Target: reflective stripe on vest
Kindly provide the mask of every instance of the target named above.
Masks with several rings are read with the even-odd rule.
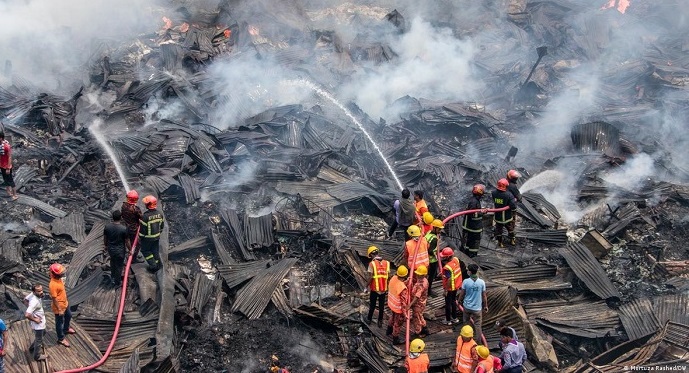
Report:
[[[443,268],[443,272],[448,269],[452,274],[450,279],[443,278],[443,286],[445,290],[452,291],[457,290],[461,286],[462,280],[462,276],[460,263],[457,257],[453,257]]]
[[[481,224],[483,224],[482,222],[482,218],[480,218],[476,219],[472,217],[475,214],[470,214],[472,215],[468,215],[464,220],[463,225],[463,229],[469,232],[477,233],[481,233],[483,229],[482,225],[481,228],[477,229],[472,229],[468,227],[468,224],[469,220],[473,219],[477,220],[481,220]]]
[[[478,366],[480,366],[484,369],[484,373],[494,373],[494,361],[493,356],[489,356],[489,357],[485,359],[478,362]]]
[[[387,291],[388,287],[388,275],[390,272],[390,263],[385,260],[373,260],[371,264],[373,272],[372,278],[370,284],[370,290],[379,292],[383,292]]]
[[[406,290],[406,286],[397,276],[393,276],[388,285],[389,290],[388,299],[388,306],[392,312],[400,314],[402,313],[402,301],[401,296],[402,292]]]
[[[430,360],[427,354],[423,353],[417,357],[418,358],[413,359],[409,357],[406,358],[406,364],[408,369],[408,373],[427,373],[430,366]]]
[[[457,348],[456,352],[455,361],[459,373],[472,373],[471,370],[473,363],[471,355],[471,350],[478,344],[472,339],[468,342],[464,342],[460,336],[457,341]]]
[[[163,222],[163,217],[155,219],[145,222],[143,220],[139,220],[140,224],[144,227],[145,227],[145,231],[140,230],[139,236],[145,238],[155,238],[159,237],[161,233],[160,231],[154,234],[151,233],[151,228],[154,223],[158,223],[159,224]]]
[[[419,238],[420,243],[418,243],[418,251],[416,255],[416,259],[415,263],[410,263],[414,258],[414,252],[417,246],[417,241],[413,240],[409,240],[405,243],[408,256],[408,268],[411,273],[420,265],[424,265],[428,268],[429,267],[428,244],[424,237]]]
[[[430,263],[434,263],[438,261],[437,256],[437,244],[436,242],[436,246],[433,250],[433,252],[429,252],[429,261]],[[431,247],[431,243],[433,239],[437,240],[437,235],[435,234],[431,231],[432,232],[428,232],[425,236],[426,241],[428,242],[428,247],[430,248]]]

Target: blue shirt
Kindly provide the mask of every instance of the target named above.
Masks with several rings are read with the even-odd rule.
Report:
[[[5,322],[1,319],[0,320],[0,348],[4,348],[4,340],[2,335],[7,329]]]
[[[508,369],[516,367],[523,366],[524,362],[526,361],[527,357],[524,345],[520,342],[512,340],[511,342],[504,346],[503,351],[501,355],[501,359],[503,364],[503,369]]]
[[[475,281],[470,278],[466,278],[468,279],[463,280],[461,288],[465,291],[463,306],[466,309],[474,311],[481,311],[483,307],[482,306],[482,295],[486,290],[486,286],[484,281],[479,278]]]

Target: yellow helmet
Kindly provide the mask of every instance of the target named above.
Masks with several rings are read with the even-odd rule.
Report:
[[[430,224],[433,222],[434,218],[432,214],[429,212],[427,211],[423,213],[422,218],[424,223],[426,224]]]
[[[367,250],[367,256],[370,257],[372,253],[378,252],[380,250],[375,246],[369,246]]]
[[[462,327],[460,331],[460,336],[468,338],[473,338],[474,336],[474,330],[470,325],[466,325]]]
[[[411,225],[407,230],[407,234],[411,237],[419,237],[421,236],[421,232],[420,228],[416,225]]]
[[[403,265],[400,265],[397,269],[397,275],[401,277],[405,277],[408,275],[408,271],[409,272],[407,267]]]
[[[489,355],[490,357],[490,352],[488,348],[485,346],[481,345],[477,347],[477,352],[480,357],[484,359],[486,359]]]
[[[431,227],[442,228],[440,229],[444,228],[444,223],[439,219],[434,219],[431,224],[433,226]]]
[[[418,338],[413,340],[410,343],[409,351],[412,353],[420,353],[424,351],[425,345],[424,341]]]
[[[423,276],[428,274],[428,270],[426,266],[424,265],[419,265],[414,272],[417,275]]]

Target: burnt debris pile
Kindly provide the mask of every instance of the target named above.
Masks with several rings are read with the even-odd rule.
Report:
[[[374,244],[395,267],[401,263],[404,245],[402,233],[387,237],[400,187],[423,191],[431,213],[441,219],[465,208],[473,185],[481,182],[489,192],[510,168],[521,171],[516,244],[501,249],[491,235],[492,219],[487,216],[478,257],[460,254],[461,220],[446,223],[442,242],[456,250],[463,265],[478,264],[488,287],[489,312],[482,318],[487,345],[496,353],[499,336],[493,325],[501,319],[514,328],[530,354],[524,371],[611,372],[622,366],[670,366],[687,361],[689,328],[687,250],[689,198],[685,121],[689,62],[685,53],[687,26],[671,27],[679,1],[632,1],[628,8],[601,9],[587,1],[514,1],[472,5],[458,13],[426,11],[434,20],[427,25],[411,16],[414,9],[346,4],[330,6],[261,0],[250,2],[223,1],[212,10],[188,5],[168,12],[150,33],[122,43],[97,42],[80,81],[68,83],[52,94],[6,69],[0,88],[0,114],[14,153],[14,176],[19,199],[6,205],[0,235],[0,265],[7,302],[3,319],[17,328],[13,340],[30,340],[32,333],[19,311],[29,283],[47,284],[46,267],[57,260],[69,265],[66,286],[84,350],[60,355],[59,346],[51,347],[49,363],[29,362],[19,341],[8,353],[16,367],[62,369],[88,364],[102,357],[112,331],[121,290],[106,284],[109,262],[103,253],[103,228],[112,210],[119,209],[126,186],[159,196],[167,224],[160,246],[165,269],[151,275],[142,263],[134,264],[120,338],[103,371],[265,371],[274,360],[299,372],[386,372],[403,367],[405,353],[380,327],[365,322],[368,298],[367,248]],[[441,283],[435,280],[425,313],[429,334],[424,338],[434,372],[450,368],[460,326],[445,325]],[[421,72],[444,68],[442,57],[468,69],[452,70],[469,90],[443,96],[449,76],[435,77],[429,90]],[[470,57],[415,50],[415,35],[440,49],[448,36],[453,52],[471,50]],[[424,69],[394,70],[421,62]],[[405,80],[415,86],[404,93]]]

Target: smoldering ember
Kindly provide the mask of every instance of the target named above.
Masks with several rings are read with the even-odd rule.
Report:
[[[502,356],[498,319],[514,329],[527,354],[523,372],[689,371],[689,219],[689,137],[686,124],[689,119],[688,9],[682,0],[330,1],[326,0],[86,1],[8,1],[0,2],[0,41],[4,70],[0,70],[0,118],[12,158],[11,170],[18,199],[2,192],[1,256],[4,369],[8,372],[98,371],[115,372],[421,372],[404,366],[410,340],[423,339],[432,372],[456,372],[458,340],[465,333],[461,309],[456,323],[446,318],[443,282],[434,276],[422,319],[427,324],[420,334],[404,322],[397,339],[390,335],[389,293],[382,324],[369,312],[369,246],[391,264],[390,277],[408,260],[402,227],[388,237],[402,189],[421,192],[434,219],[445,220],[436,249],[450,248],[461,263],[462,279],[468,279],[467,267],[476,264],[486,285],[487,307],[481,318],[483,340],[493,356]],[[155,271],[149,249],[155,232],[142,233],[146,258],[132,258],[122,290],[104,234],[133,189],[139,194],[138,206],[146,212],[153,195],[165,221],[159,239],[161,269]],[[464,216],[445,219],[467,208],[475,184],[486,186],[481,209],[494,209],[493,191],[510,169],[519,172],[515,239],[498,242],[493,233],[497,213],[485,212],[478,256],[462,245]],[[43,285],[46,325],[41,360],[29,349],[36,337],[23,300],[37,283]],[[56,262],[67,268],[63,280],[75,333],[57,341],[53,280],[62,271]]]

